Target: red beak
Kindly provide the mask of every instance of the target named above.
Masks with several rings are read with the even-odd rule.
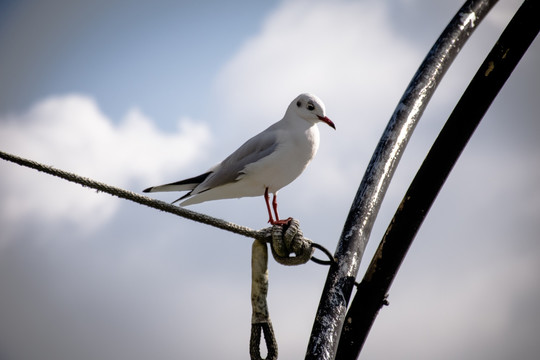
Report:
[[[335,125],[329,118],[325,116],[326,117],[319,116],[317,115],[319,119],[327,124],[335,130],[336,129]]]

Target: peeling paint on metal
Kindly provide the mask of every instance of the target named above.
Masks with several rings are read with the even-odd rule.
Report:
[[[466,28],[465,27],[469,26],[472,28],[476,27],[475,26],[475,22],[477,21],[477,17],[475,12],[472,12],[468,13],[460,13],[462,25],[459,26],[462,31]]]
[[[488,66],[484,74],[485,77],[489,76],[490,73],[494,70],[495,66],[493,61],[490,61],[488,64]]]

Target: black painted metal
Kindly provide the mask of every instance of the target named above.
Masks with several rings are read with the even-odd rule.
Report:
[[[497,1],[493,0],[470,0],[460,9],[434,45],[419,68],[401,99],[390,120],[376,148],[354,199],[335,253],[337,263],[330,268],[315,319],[306,354],[306,359],[334,359],[349,300],[351,295],[360,262],[381,203],[401,155],[421,115],[442,77],[470,35],[478,24]]]
[[[338,359],[356,359],[380,308],[382,306],[390,286],[416,234],[439,191],[474,131],[496,96],[540,30],[540,22],[537,17],[540,13],[540,2],[536,0],[526,0],[515,15],[478,71],[450,116],[419,170],[391,222],[360,285],[347,315],[337,354]]]

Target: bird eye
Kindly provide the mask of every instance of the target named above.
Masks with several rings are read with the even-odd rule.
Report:
[[[313,111],[315,108],[315,107],[312,103],[308,103],[307,108],[309,111]]]
[[[298,106],[296,107],[301,107],[302,104],[300,100],[298,101],[297,101],[296,105]]]

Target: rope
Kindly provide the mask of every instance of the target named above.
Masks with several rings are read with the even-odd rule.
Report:
[[[267,350],[267,355],[266,360],[272,360],[277,359],[278,353],[278,349],[269,314],[266,300],[268,289],[268,252],[266,243],[259,240],[254,240],[252,247],[252,288],[251,292],[252,312],[252,323],[250,341],[250,355],[252,360],[263,360],[260,354],[260,347],[261,333],[263,334]]]
[[[309,239],[304,238],[300,228],[299,222],[295,219],[291,219],[287,226],[274,226],[272,229],[272,237],[271,248],[274,259],[280,264],[290,266],[303,264],[309,261],[312,257],[314,250],[312,243]],[[295,253],[296,256],[290,256],[291,253]]]
[[[30,160],[14,155],[0,151],[0,158],[27,167],[79,184],[85,187],[91,188],[117,197],[135,202],[162,211],[177,215],[191,220],[209,225],[241,235],[269,242],[271,237],[270,233],[264,229],[260,231],[255,230],[220,219],[196,212],[139,194],[109,185],[84,177]]]
[[[263,360],[260,354],[260,346],[261,334],[263,335],[267,350],[267,356],[264,360],[272,360],[277,359],[278,350],[276,341],[270,318],[266,299],[268,291],[268,250],[265,242],[256,239],[253,243],[252,252],[252,291],[251,295],[252,307],[252,322],[250,342],[250,355],[252,360]],[[287,225],[283,226],[276,225],[271,228],[271,241],[270,246],[274,259],[280,264],[289,266],[304,264],[314,257],[312,256],[315,249],[312,242],[308,239],[304,238],[298,220],[292,218]],[[294,257],[290,255],[294,253]]]
[[[91,188],[111,195],[179,216],[201,223],[254,239],[257,239],[265,242],[272,243],[274,235],[273,231],[280,231],[280,229],[266,228],[259,231],[187,209],[129,191],[102,183],[89,178],[84,177],[30,160],[1,151],[0,152],[0,158],[27,167],[79,184],[85,187]],[[319,245],[311,242],[308,238],[303,238],[300,231],[300,237],[307,243],[316,248],[322,249],[333,262],[330,253]],[[293,250],[283,256],[288,257],[289,253],[296,252],[298,245],[294,245]],[[312,260],[318,263],[322,263],[313,256]],[[281,257],[275,257],[276,261],[280,262]],[[293,244],[297,244],[297,239]]]

